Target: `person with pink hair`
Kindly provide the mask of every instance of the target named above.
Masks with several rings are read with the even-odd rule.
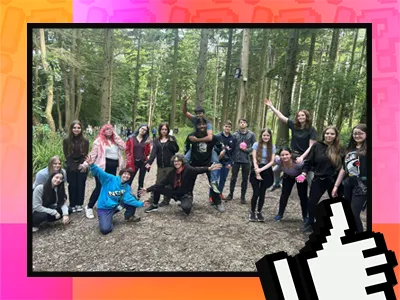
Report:
[[[122,169],[124,162],[122,154],[126,147],[125,143],[116,132],[111,124],[106,124],[101,129],[93,144],[92,150],[89,155],[95,159],[95,164],[104,171],[115,176],[117,173],[117,168]],[[94,219],[93,208],[96,203],[101,191],[101,184],[99,179],[95,175],[96,186],[92,193],[88,204],[85,209],[86,218]],[[85,166],[88,166],[85,160]]]

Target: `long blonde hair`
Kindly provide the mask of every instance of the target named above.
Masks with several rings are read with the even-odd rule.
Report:
[[[323,141],[325,141],[325,134],[327,130],[331,129],[335,131],[335,138],[330,145],[328,145],[327,151],[327,155],[336,169],[340,169],[342,163],[341,154],[341,148],[339,136],[339,132],[335,126],[329,126],[324,129],[324,130],[322,134],[323,138]]]

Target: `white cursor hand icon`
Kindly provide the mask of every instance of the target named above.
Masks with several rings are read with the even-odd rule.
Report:
[[[394,293],[393,286],[397,283],[393,269],[397,264],[396,257],[392,251],[388,251],[383,235],[379,233],[368,232],[356,233],[355,225],[350,206],[346,200],[336,198],[335,200],[325,200],[319,204],[317,220],[314,231],[306,245],[296,257],[290,257],[284,252],[267,255],[256,263],[257,268],[264,291],[267,300],[332,300],[336,299],[379,300],[396,299]]]

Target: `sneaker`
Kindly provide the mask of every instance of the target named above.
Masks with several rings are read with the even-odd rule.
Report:
[[[212,197],[209,197],[210,206],[215,206],[213,202],[213,201]]]
[[[257,220],[260,222],[264,222],[265,220],[261,212],[258,212],[257,215]]]
[[[280,215],[276,215],[274,218],[275,222],[277,222],[282,221],[280,220],[284,217]]]
[[[218,211],[222,213],[223,212],[225,212],[225,208],[222,203],[217,205],[215,206],[217,207],[215,207]]]
[[[158,211],[158,205],[153,204],[152,203],[149,207],[144,210],[146,214],[147,213],[154,212],[154,211]]]
[[[40,229],[38,227],[32,227],[32,232],[36,232]]]
[[[308,224],[307,224],[304,229],[303,232],[304,233],[312,233],[313,231],[312,225]]]
[[[250,212],[249,217],[249,221],[252,222],[256,222],[257,220],[254,212]]]
[[[93,219],[94,218],[93,209],[89,208],[86,206],[85,211],[86,217],[90,219]]]
[[[70,209],[71,213],[75,213],[77,210],[76,211],[76,206],[74,207],[70,207]]]
[[[170,204],[168,202],[163,201],[159,204],[159,208],[160,207],[168,206]]]
[[[77,212],[82,212],[83,210],[82,206],[79,205],[75,206],[76,213]]]
[[[246,204],[246,202],[245,197],[241,197],[241,204]]]
[[[231,194],[228,195],[228,196],[223,199],[226,201],[231,201],[233,199],[233,195]]]
[[[218,182],[213,182],[212,181],[211,186],[212,189],[215,193],[220,194],[220,192],[218,186]]]
[[[273,191],[277,189],[282,187],[282,184],[273,184],[273,185],[269,190],[269,191]]]
[[[128,216],[126,216],[124,217],[125,221],[130,222],[138,222],[142,219],[141,218],[133,215],[133,216],[126,217]]]
[[[221,200],[226,200],[222,193],[220,195]]]

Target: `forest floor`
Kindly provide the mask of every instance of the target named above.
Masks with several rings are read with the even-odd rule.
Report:
[[[273,218],[277,212],[281,188],[271,192],[267,191],[263,212],[266,222],[248,222],[248,215],[252,190],[250,183],[246,194],[247,204],[240,204],[240,191],[241,177],[240,172],[233,201],[225,202],[226,213],[218,213],[208,202],[208,182],[205,174],[199,175],[195,184],[193,210],[187,217],[173,199],[169,206],[161,208],[156,212],[146,214],[141,207],[136,214],[142,218],[139,223],[125,223],[122,212],[114,215],[114,230],[105,236],[99,232],[97,214],[95,219],[86,219],[84,212],[72,214],[70,226],[65,226],[59,222],[42,226],[39,231],[33,234],[33,271],[123,271],[130,272],[153,271],[169,271],[173,272],[188,271],[256,272],[255,262],[267,254],[285,250],[290,255],[295,255],[303,246],[309,235],[302,233],[303,225],[297,191],[295,185],[289,199],[284,218],[281,222],[274,222]],[[145,188],[155,182],[157,169],[154,163],[151,171],[145,175]],[[94,179],[88,177],[85,196],[85,206],[95,185]],[[227,195],[231,174],[229,174],[223,194]],[[136,194],[138,175],[131,186]],[[362,219],[365,227],[366,212],[362,212]]]

